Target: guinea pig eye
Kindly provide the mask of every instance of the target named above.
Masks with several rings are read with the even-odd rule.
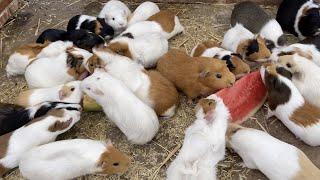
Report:
[[[285,65],[289,68],[291,68],[293,66],[289,63],[288,63]]]
[[[74,87],[69,90],[73,91],[75,90],[75,89]]]
[[[215,75],[217,76],[216,77],[219,79],[223,78],[221,77],[223,76],[219,73]]]
[[[97,80],[100,80],[100,77],[97,77]]]
[[[113,166],[118,166],[120,164],[118,163],[113,163]]]
[[[116,18],[112,18],[113,22],[115,19]]]
[[[95,65],[91,64],[89,65],[92,67]]]
[[[91,88],[87,87],[87,90],[91,90]]]

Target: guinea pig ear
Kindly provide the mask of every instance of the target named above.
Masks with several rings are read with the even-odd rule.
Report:
[[[107,149],[112,148],[114,147],[112,143],[111,139],[107,139],[106,142],[105,146],[106,146]]]
[[[201,77],[199,78],[204,78],[209,76],[210,74],[211,73],[207,70],[202,70],[199,75]]]
[[[60,91],[59,89],[59,100],[62,100],[67,97],[68,93],[66,91],[67,87],[65,86],[64,85],[61,89]]]
[[[93,89],[92,92],[97,95],[103,96],[104,94],[101,90],[97,89]]]

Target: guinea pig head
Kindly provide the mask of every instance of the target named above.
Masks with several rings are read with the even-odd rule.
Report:
[[[82,91],[86,93],[87,95],[96,100],[99,99],[104,96],[104,93],[102,88],[103,74],[107,72],[103,69],[100,69],[96,68],[93,74],[88,77],[82,81],[80,86]]]
[[[102,169],[97,173],[102,174],[110,175],[113,174],[121,174],[127,171],[131,161],[129,157],[114,147],[111,141],[112,140],[107,140],[106,144],[106,148],[105,152],[102,153],[100,157],[97,165],[99,169]]]
[[[103,18],[97,18],[95,30],[95,33],[101,36],[105,39],[110,40],[114,35],[114,30],[111,26],[107,24]]]
[[[242,60],[242,56],[239,54],[231,54],[231,57],[230,55],[229,59],[232,65],[232,67],[228,64],[228,60],[227,63],[229,69],[236,77],[238,79],[249,73],[250,73],[250,66],[247,64]]]
[[[59,99],[62,101],[72,103],[80,103],[82,96],[82,92],[80,88],[80,81],[73,81],[68,83],[64,85],[63,85],[59,91]]]
[[[245,50],[245,56],[247,60],[252,61],[264,61],[271,56],[271,53],[266,44],[266,42],[259,34],[256,38],[248,41],[246,46],[244,46]]]
[[[127,20],[128,18],[126,14],[125,10],[119,10],[121,11],[117,11],[109,12],[106,17],[106,20],[108,24],[117,30],[124,30],[126,27],[128,22]]]
[[[211,99],[202,98],[204,99],[200,99],[197,104],[195,109],[196,115],[198,118],[201,117],[209,121],[209,120],[213,119],[210,117],[214,111],[216,107],[217,103],[215,100]]]
[[[91,52],[93,47],[97,45],[103,44],[105,43],[104,39],[100,36],[94,33],[92,33],[82,29],[78,29],[80,30],[72,30],[64,34],[64,39],[71,41],[78,47],[86,50]]]
[[[228,87],[231,87],[235,82],[235,78],[234,74],[231,73],[228,68],[226,62],[212,58],[202,58],[196,61],[200,64],[199,81],[205,86],[215,91]]]
[[[282,66],[283,67],[289,71],[296,76],[299,75],[299,71],[298,66],[294,60],[295,56],[298,56],[296,55],[283,55],[285,56],[280,56],[278,59],[278,63],[277,61],[278,66]]]
[[[104,68],[106,64],[95,54],[92,54],[94,55],[90,57],[86,63],[86,65],[85,65],[87,70],[88,70],[90,74],[92,74],[96,68]]]
[[[129,46],[127,43],[123,42],[111,42],[107,47],[114,52],[119,55],[128,57],[128,58],[132,59],[132,55],[130,51]]]

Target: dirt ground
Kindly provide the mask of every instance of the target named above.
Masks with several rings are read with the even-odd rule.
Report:
[[[107,117],[101,112],[83,112],[81,120],[68,132],[59,137],[59,139],[88,138],[103,140],[107,138],[111,138],[117,148],[133,157],[134,161],[130,167],[129,171],[122,175],[117,175],[106,177],[90,175],[78,179],[165,179],[165,172],[172,159],[167,162],[161,167],[162,164],[168,155],[177,145],[181,144],[184,136],[184,130],[193,122],[194,118],[193,107],[187,105],[185,96],[181,95],[181,104],[176,115],[172,119],[160,120],[161,127],[159,132],[152,142],[142,146],[135,145],[131,145],[117,127],[108,121]],[[16,15],[0,32],[1,63],[0,66],[0,101],[13,103],[15,98],[20,91],[27,88],[26,83],[23,77],[7,78],[4,69],[9,55],[13,52],[16,47],[25,43],[34,41],[39,33],[48,28],[60,28],[65,29],[69,18],[78,14],[82,14],[97,15],[101,7],[101,2],[89,0],[30,0],[21,2],[21,8]],[[210,4],[197,3],[193,4],[159,4],[161,9],[170,9],[177,13],[182,23],[186,28],[186,33],[178,36],[170,41],[171,47],[175,47],[183,49],[190,53],[193,46],[198,42],[209,39],[216,40],[221,40],[225,31],[229,28],[229,20],[233,4]],[[319,147],[311,147],[306,145],[295,137],[277,119],[265,119],[266,109],[264,106],[255,116],[244,123],[245,126],[260,129],[264,129],[274,136],[284,141],[294,145],[302,149],[315,164],[320,167]],[[241,166],[241,159],[234,153],[227,150],[226,159],[218,164],[218,175],[219,179],[266,179],[266,177],[257,170],[250,170]],[[8,174],[4,179],[11,180],[22,179],[17,169]],[[275,7],[265,7],[271,14],[275,14]],[[137,4],[128,3],[133,11]]]

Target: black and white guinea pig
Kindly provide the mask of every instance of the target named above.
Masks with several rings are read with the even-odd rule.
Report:
[[[67,32],[63,30],[55,29],[48,29],[44,31],[43,31],[36,41],[38,43],[45,43],[46,41],[53,42],[61,40],[64,41],[69,41],[73,42],[73,44],[80,48],[87,50],[91,52],[93,47],[98,45],[105,44],[105,43],[104,39],[100,36],[86,30],[81,29],[77,30],[72,30]]]
[[[305,39],[307,37],[313,36],[319,33],[320,24],[320,20],[319,5],[312,0],[283,0],[279,7],[277,14],[276,20],[278,21],[281,26],[283,30],[287,31],[297,36],[301,39]]]
[[[231,19],[231,25],[234,26],[238,23],[243,25],[246,29],[250,30],[253,34],[260,34],[264,39],[265,37],[267,47],[271,50],[276,47],[283,46],[286,44],[286,38],[283,32],[281,27],[278,22],[264,11],[260,6],[253,2],[250,1],[240,2],[240,3],[236,4],[232,12]]]
[[[68,31],[80,29],[84,29],[89,30],[89,31],[101,36],[106,39],[112,39],[114,35],[114,30],[111,26],[107,24],[103,18],[98,18],[93,16],[83,15],[76,15],[70,19],[68,23],[67,30]]]

